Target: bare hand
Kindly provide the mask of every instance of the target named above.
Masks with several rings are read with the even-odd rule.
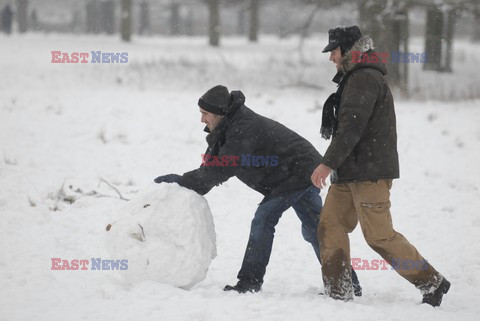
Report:
[[[323,164],[320,164],[314,171],[311,176],[311,180],[314,186],[319,187],[317,188],[322,188],[326,186],[326,179],[330,174],[332,170],[332,169],[327,166]]]

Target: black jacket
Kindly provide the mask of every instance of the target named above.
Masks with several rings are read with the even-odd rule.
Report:
[[[380,62],[365,62],[354,63],[350,52],[366,50],[371,43],[370,38],[364,37],[357,42],[350,51],[345,54],[342,64],[345,74],[342,79],[345,83],[339,83],[343,87],[338,114],[338,128],[336,134],[326,152],[323,163],[333,169],[332,178],[332,183],[342,183],[362,181],[375,181],[379,179],[391,179],[399,177],[399,166],[397,146],[396,121],[393,98],[385,76],[387,72],[384,64]],[[372,57],[372,50],[366,53]],[[373,57],[370,61],[375,61]]]
[[[310,176],[314,169],[321,163],[322,157],[314,147],[305,139],[280,123],[257,114],[244,105],[245,98],[240,91],[232,92],[233,100],[232,110],[225,116],[215,130],[207,136],[208,147],[206,154],[228,159],[232,156],[238,157],[237,166],[207,166],[202,164],[201,168],[182,174],[179,184],[203,195],[207,193],[215,186],[227,181],[230,177],[234,176],[253,189],[268,197],[309,187],[311,183]],[[253,157],[260,156],[262,164],[252,162],[248,164],[248,156]]]

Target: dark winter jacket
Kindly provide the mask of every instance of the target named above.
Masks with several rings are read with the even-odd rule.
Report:
[[[323,163],[334,170],[332,174],[332,183],[341,183],[361,181],[375,181],[379,179],[391,179],[399,177],[399,167],[397,147],[396,121],[393,98],[385,76],[387,72],[385,64],[376,61],[372,53],[373,46],[370,38],[363,37],[344,55],[342,66],[345,73],[340,81],[340,86],[344,86],[342,91],[338,114],[338,129],[324,156]],[[354,51],[366,53],[371,59],[356,63],[351,59]]]
[[[311,183],[310,177],[312,172],[321,162],[321,156],[315,148],[305,139],[280,123],[257,114],[244,105],[245,98],[240,91],[232,92],[233,98],[232,111],[224,117],[216,129],[207,136],[208,148],[206,154],[210,155],[209,160],[211,165],[204,164],[198,169],[185,173],[178,183],[203,195],[209,192],[215,186],[227,181],[230,177],[235,176],[245,184],[267,197],[271,197],[309,187]],[[225,166],[220,166],[211,160],[216,156],[221,160],[225,159],[229,164]],[[236,166],[230,162],[232,156],[237,158]]]

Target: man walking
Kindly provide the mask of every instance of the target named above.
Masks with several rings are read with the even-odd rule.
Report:
[[[364,236],[370,247],[383,257],[402,276],[418,288],[423,295],[423,302],[435,307],[441,304],[443,294],[448,292],[450,283],[425,260],[416,249],[404,236],[393,229],[390,211],[390,190],[392,186],[392,179],[399,178],[396,126],[393,98],[385,78],[386,68],[374,52],[371,39],[363,36],[357,26],[341,27],[329,30],[329,43],[322,52],[330,52],[330,60],[337,66],[337,73],[333,80],[338,84],[337,92],[329,97],[324,106],[321,132],[323,137],[327,139],[333,137],[321,164],[316,168],[311,177],[313,184],[320,188],[326,184],[325,180],[331,174],[332,184],[328,192],[320,220],[318,235],[321,246],[322,271],[325,293],[335,299],[347,301],[353,299],[352,295],[349,240],[348,233],[352,232],[359,221]]]
[[[265,196],[255,213],[251,226],[250,234],[242,265],[237,277],[239,282],[233,286],[227,285],[223,290],[241,292],[260,292],[272,249],[275,227],[283,213],[292,206],[302,223],[302,234],[305,240],[311,244],[318,259],[320,258],[317,230],[322,203],[318,188],[312,185],[309,175],[323,159],[317,150],[305,139],[283,125],[277,122],[257,114],[244,105],[245,98],[242,92],[238,91],[229,92],[227,88],[219,85],[208,90],[199,100],[201,120],[206,126],[208,147],[201,167],[181,175],[171,174],[158,177],[155,182],[176,183],[204,195],[216,186],[235,176],[248,186]],[[355,274],[352,275],[357,294],[361,296],[361,289]]]

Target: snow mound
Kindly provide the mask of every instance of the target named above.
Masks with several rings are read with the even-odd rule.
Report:
[[[154,184],[140,192],[121,209],[117,220],[107,226],[106,247],[114,259],[128,259],[128,269],[120,272],[129,282],[134,284],[146,280],[153,280],[182,288],[189,288],[205,279],[207,271],[212,259],[216,256],[216,235],[212,216],[206,199],[192,191],[174,184]]]

